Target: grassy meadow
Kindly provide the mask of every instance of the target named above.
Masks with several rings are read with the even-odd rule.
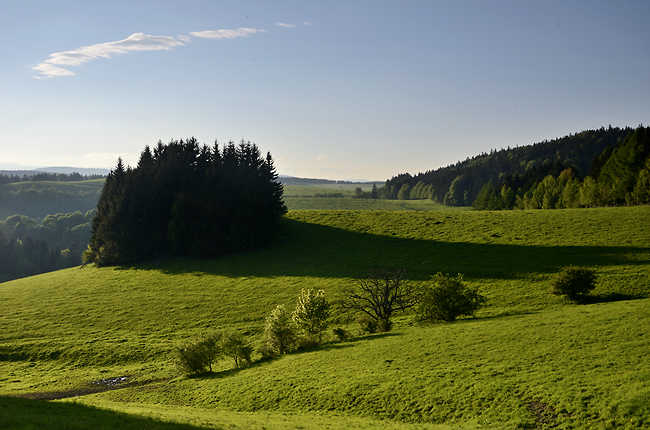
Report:
[[[100,428],[147,428],[158,429],[222,428],[248,429],[384,428],[425,429],[646,428],[650,425],[650,206],[544,211],[475,212],[471,211],[291,210],[285,218],[279,244],[213,260],[169,259],[129,267],[73,268],[0,284],[0,397],[0,411],[0,422],[8,428],[87,428],[90,422]],[[335,320],[331,327],[344,327],[354,335],[351,339],[272,359],[260,360],[240,370],[224,359],[211,374],[193,377],[182,376],[173,364],[172,348],[212,330],[236,328],[258,343],[265,318],[278,303],[292,308],[302,288],[324,289],[331,302],[338,299],[344,286],[376,265],[404,268],[413,282],[424,283],[436,272],[461,273],[488,298],[488,305],[473,318],[425,326],[417,325],[412,314],[398,316],[392,333],[361,336],[355,324]],[[562,265],[584,265],[596,271],[598,283],[588,304],[576,305],[549,293],[549,281]],[[126,377],[125,383],[102,390],[115,377]]]
[[[370,192],[372,188],[372,183],[344,183],[318,182],[314,181],[306,183],[296,179],[292,179],[284,184],[284,200],[288,210],[373,210],[388,211],[392,210],[399,211],[448,211],[469,210],[469,207],[455,208],[446,206],[427,199],[419,200],[396,200],[374,199],[362,199],[354,198],[356,188],[360,188],[364,192]],[[332,197],[335,193],[338,197]]]

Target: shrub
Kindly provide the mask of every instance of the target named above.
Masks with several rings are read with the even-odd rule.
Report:
[[[286,309],[284,305],[278,305],[266,319],[265,332],[265,340],[268,350],[275,355],[290,353],[294,348],[296,343],[296,329],[290,314]]]
[[[574,301],[579,302],[583,300],[585,295],[595,288],[596,275],[591,269],[569,265],[561,268],[558,274],[552,281],[551,288],[551,293],[559,295],[564,295]]]
[[[229,357],[234,360],[235,367],[240,367],[246,364],[250,364],[253,348],[246,340],[242,333],[232,331],[225,334],[222,338],[221,343],[222,354]]]
[[[479,308],[485,304],[486,298],[479,294],[477,289],[470,288],[463,283],[463,277],[461,273],[454,277],[450,277],[439,272],[431,278],[431,284],[423,288],[420,292],[416,310],[418,314],[419,322],[453,321],[462,316],[472,316]]]
[[[301,329],[312,341],[319,342],[321,341],[323,333],[327,328],[328,323],[327,321],[330,315],[330,307],[328,302],[325,298],[323,289],[316,292],[311,289],[305,290],[303,289],[298,299],[295,310],[292,314],[292,318],[297,327]]]
[[[333,334],[337,340],[342,341],[343,341],[349,338],[349,332],[344,329],[340,327],[338,327],[333,329]]]
[[[359,325],[360,330],[362,334],[372,334],[378,332],[378,324],[376,320],[367,316],[362,316],[356,320]]]
[[[212,363],[216,361],[221,354],[220,342],[221,334],[216,333],[206,336],[196,342],[186,344],[175,349],[175,354],[179,368],[185,373],[192,373],[196,374],[208,371],[212,371]]]

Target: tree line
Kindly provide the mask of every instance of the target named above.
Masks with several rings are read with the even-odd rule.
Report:
[[[53,187],[39,189],[33,188],[15,190],[7,188],[0,188],[0,219],[4,219],[12,215],[17,214],[24,215],[34,219],[42,219],[51,214],[66,213],[70,213],[78,210],[85,212],[95,209],[101,193],[101,189],[93,190],[82,189],[78,190],[61,190]]]
[[[615,205],[636,205],[650,203],[650,127],[640,127],[628,134],[623,142],[614,147],[609,144],[600,154],[593,158],[590,169],[584,178],[576,167],[570,164],[557,163],[544,176],[540,170],[526,171],[523,175],[516,174],[504,176],[500,182],[494,183],[490,181],[484,185],[473,204],[474,209],[492,210],[507,209],[544,209],[569,208]]]
[[[525,192],[535,183],[550,175],[558,177],[559,173],[571,167],[576,177],[584,177],[591,169],[595,158],[599,157],[608,147],[615,148],[636,130],[629,128],[614,128],[610,126],[607,129],[603,127],[597,130],[589,130],[549,141],[547,140],[532,145],[496,150],[469,158],[456,164],[414,175],[405,172],[388,180],[378,191],[378,197],[388,199],[428,199],[451,206],[470,206],[475,202],[484,186],[489,183],[500,191],[506,177],[513,177],[525,184],[521,191]],[[513,189],[513,193],[517,193],[518,187]]]
[[[0,222],[0,275],[5,275],[13,277],[23,277],[74,266],[81,264],[82,252],[89,240],[92,220],[95,214],[94,210],[83,214],[79,211],[74,213],[49,215],[40,223],[24,215],[14,215]]]
[[[89,251],[85,256],[99,265],[115,265],[153,259],[168,255],[187,255],[205,257],[258,246],[271,238],[280,218],[287,211],[282,199],[283,187],[278,181],[271,153],[264,156],[256,145],[242,140],[238,145],[231,141],[220,148],[216,141],[213,147],[200,145],[194,137],[186,140],[173,140],[164,145],[160,140],[153,150],[147,146],[143,151],[135,168],[125,167],[120,159],[107,178],[97,206],[97,213],[93,220]]]
[[[57,182],[70,182],[104,178],[104,176],[95,174],[89,175],[82,175],[78,172],[74,172],[69,174],[61,173],[56,173],[40,172],[29,175],[25,174],[21,175],[23,176],[10,174],[0,174],[0,184],[23,182],[38,182],[42,181]]]

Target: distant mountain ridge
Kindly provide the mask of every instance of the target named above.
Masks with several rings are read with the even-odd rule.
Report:
[[[42,173],[46,173],[67,174],[78,173],[84,176],[91,175],[98,175],[107,176],[111,169],[95,168],[72,167],[64,166],[40,167],[24,166],[14,163],[0,163],[0,175],[11,176],[33,176]]]

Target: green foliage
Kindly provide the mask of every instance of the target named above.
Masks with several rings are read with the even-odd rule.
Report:
[[[52,214],[67,214],[79,211],[83,214],[96,208],[104,183],[104,179],[99,179],[79,181],[60,181],[56,182],[46,181],[39,181],[35,178],[32,180],[0,185],[0,220],[15,214],[20,214],[39,221]]]
[[[186,344],[175,348],[175,353],[177,364],[180,370],[186,373],[190,373],[197,374],[212,371],[212,365],[223,353],[221,346],[221,339],[222,335],[218,332],[205,336],[198,341],[186,343]]]
[[[297,327],[303,331],[303,333],[313,340],[320,341],[327,328],[330,315],[330,306],[324,295],[324,291],[320,290],[316,291],[312,289],[304,290],[303,288],[296,304],[296,307],[292,314],[292,318]]]
[[[279,355],[288,353],[294,350],[297,341],[296,328],[291,315],[286,309],[284,305],[278,305],[266,319],[266,323],[264,329],[264,334],[266,349],[274,355]]]
[[[630,128],[611,128],[585,131],[560,138],[529,145],[490,151],[451,165],[412,176],[407,173],[400,174],[388,180],[378,194],[389,199],[396,199],[400,188],[407,184],[413,187],[410,198],[421,198],[421,187],[413,193],[419,182],[430,186],[430,199],[454,206],[465,205],[472,205],[485,185],[491,181],[498,195],[504,185],[520,198],[536,183],[540,183],[545,176],[552,175],[556,178],[562,170],[569,168],[575,169],[579,178],[585,176],[590,167],[599,168],[607,161],[605,156],[599,163],[591,163],[608,147],[612,148],[623,141],[634,130]],[[513,197],[505,195],[503,200],[508,202],[508,208],[512,209]]]
[[[569,265],[561,268],[556,277],[552,280],[551,287],[551,292],[554,294],[567,296],[571,300],[579,302],[583,300],[585,296],[595,288],[596,284],[596,276],[594,271],[586,268]]]
[[[438,272],[436,275],[432,276],[429,285],[424,286],[419,293],[416,308],[418,319],[422,322],[453,321],[462,316],[471,316],[486,303],[485,297],[478,293],[478,289],[469,287],[464,283],[462,274],[458,274],[455,278]]]
[[[82,264],[84,265],[92,263],[96,261],[97,257],[96,253],[91,249],[89,245],[88,245],[86,250],[82,252]]]
[[[248,342],[242,333],[234,331],[229,331],[222,336],[220,345],[222,354],[230,358],[234,361],[235,367],[240,367],[251,363],[251,356],[253,351],[253,347]]]
[[[378,329],[378,324],[377,320],[366,315],[362,315],[356,321],[362,334],[372,334],[377,333]]]
[[[361,313],[373,321],[379,331],[384,332],[390,331],[392,324],[391,318],[395,312],[403,311],[413,307],[415,298],[413,284],[405,278],[405,271],[398,269],[392,270],[384,268],[378,268],[371,271],[366,278],[356,278],[344,290],[344,299],[341,304],[342,310],[357,313]]]
[[[337,327],[332,330],[333,334],[337,340],[342,341],[346,340],[350,337],[350,333],[348,331],[341,327]]]

